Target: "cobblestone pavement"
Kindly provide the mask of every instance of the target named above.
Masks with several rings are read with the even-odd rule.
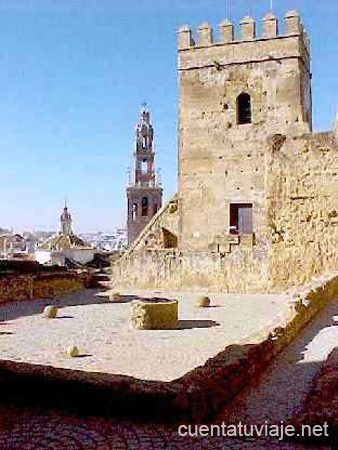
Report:
[[[163,292],[159,293],[147,291],[123,292],[123,303],[112,303],[103,298],[97,297],[94,290],[84,290],[61,298],[42,300],[16,302],[0,305],[0,359],[4,359],[78,370],[128,375],[145,380],[155,380],[170,381],[180,377],[194,368],[204,364],[208,358],[216,355],[228,345],[239,341],[276,321],[280,315],[287,314],[289,297],[285,295],[254,295],[210,294],[212,304],[210,308],[195,308],[196,294],[177,292]],[[178,328],[174,330],[131,330],[130,325],[130,302],[139,296],[156,296],[179,299],[179,319]],[[46,304],[52,303],[60,307],[58,318],[49,320],[42,317],[41,312]],[[75,344],[80,350],[82,358],[68,358],[63,354],[64,348]]]
[[[308,448],[301,445],[263,439],[259,440],[224,438],[220,437],[192,438],[180,437],[174,428],[157,424],[146,425],[127,422],[120,423],[116,421],[93,417],[84,419],[70,416],[55,412],[46,414],[40,414],[31,410],[17,412],[14,419],[8,419],[8,410],[0,426],[0,450],[43,450],[47,449],[58,450],[188,450],[278,450],[302,450]],[[316,446],[316,450],[328,448]]]
[[[295,414],[299,413],[302,405],[311,386],[312,379],[318,372],[331,351],[338,346],[338,327],[332,316],[338,316],[338,301],[333,301],[302,331],[291,345],[283,351],[281,355],[274,361],[260,379],[258,384],[247,390],[231,409],[219,414],[218,421],[225,421],[229,423],[236,423],[240,420],[244,423],[258,424],[267,421],[271,423],[285,420]]]

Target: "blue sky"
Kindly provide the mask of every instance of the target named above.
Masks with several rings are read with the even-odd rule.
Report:
[[[231,14],[236,25],[243,16],[251,13],[258,21],[270,7],[270,0],[119,0],[0,0],[0,67],[1,205],[0,226],[13,226],[16,230],[29,229],[54,229],[58,227],[58,217],[66,195],[75,220],[75,231],[106,231],[125,223],[125,190],[126,170],[132,163],[134,127],[138,118],[140,105],[145,100],[149,103],[155,129],[157,166],[162,168],[166,199],[176,190],[177,141],[176,29],[186,23],[195,28],[204,20],[215,26]],[[338,2],[333,0],[274,0],[274,11],[281,18],[288,9],[299,9],[312,41],[313,74],[314,130],[331,129],[337,108],[338,76],[337,48],[338,36]]]

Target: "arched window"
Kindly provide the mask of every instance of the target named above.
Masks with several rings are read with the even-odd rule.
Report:
[[[155,215],[157,212],[158,208],[157,203],[154,203],[153,208],[153,214]]]
[[[252,120],[251,115],[251,99],[250,95],[246,93],[241,93],[237,98],[237,123],[240,124],[246,124],[251,123]]]
[[[148,214],[148,199],[147,197],[143,197],[142,200],[142,216],[147,216]]]
[[[148,162],[146,158],[143,158],[141,162],[141,169],[142,173],[146,173],[148,169]]]
[[[138,207],[137,203],[133,203],[132,208],[132,220],[136,220],[137,217]]]

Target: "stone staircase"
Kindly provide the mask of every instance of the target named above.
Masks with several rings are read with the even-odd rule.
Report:
[[[110,289],[110,276],[107,270],[108,269],[103,269],[98,272],[93,274],[93,281],[92,283],[93,287],[100,289],[102,291],[106,291]]]

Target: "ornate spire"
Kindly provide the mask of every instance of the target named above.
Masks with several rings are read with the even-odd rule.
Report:
[[[155,155],[153,149],[154,130],[150,122],[150,113],[146,103],[143,103],[142,106],[139,120],[136,125],[135,131],[136,137],[135,149],[134,156],[135,160],[134,164],[135,170],[133,183],[137,186],[150,187],[155,186],[156,180],[154,160]]]

